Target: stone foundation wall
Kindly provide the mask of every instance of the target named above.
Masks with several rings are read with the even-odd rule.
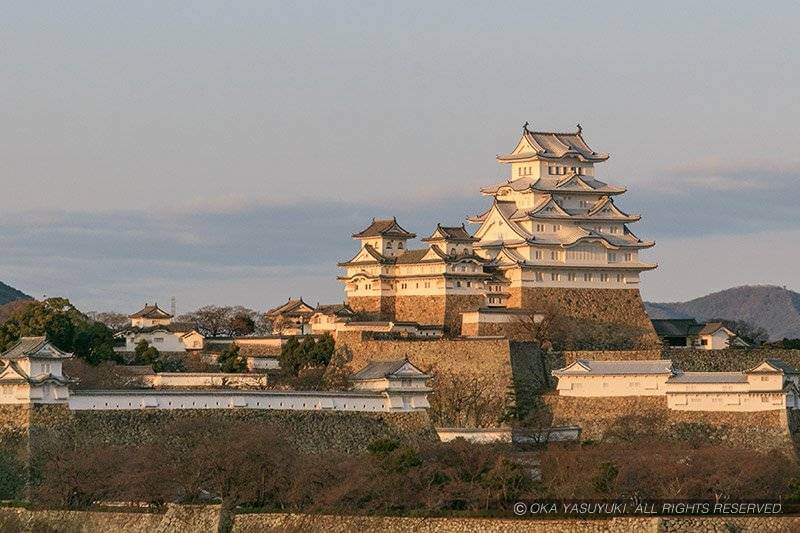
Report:
[[[385,320],[406,321],[429,325],[443,325],[448,333],[455,335],[460,334],[461,326],[461,313],[469,311],[474,311],[484,305],[485,298],[481,295],[457,295],[451,294],[438,296],[419,296],[411,295],[407,296],[375,297],[352,297],[348,299],[348,304],[355,310],[378,314]]]
[[[561,310],[566,316],[603,324],[611,324],[639,328],[643,333],[641,343],[656,345],[658,339],[642,302],[638,289],[595,289],[539,287],[516,287],[509,289],[510,294],[508,306],[529,309],[555,308]]]
[[[597,398],[567,397],[549,394],[542,397],[555,426],[576,425],[582,428],[581,438],[585,440],[615,440],[644,436],[689,440],[707,443],[727,443],[731,445],[764,450],[781,449],[787,451],[792,450],[792,442],[785,411],[743,412],[698,412],[668,410],[665,397],[631,397]]]
[[[660,349],[651,349],[647,350],[628,350],[612,351],[608,350],[602,351],[568,351],[562,352],[563,362],[565,366],[574,362],[578,359],[623,361],[630,360],[654,360],[667,358],[665,353]]]
[[[198,506],[168,505],[166,512],[156,513],[129,511],[73,511],[0,507],[0,530],[25,532],[56,531],[70,533],[86,532],[113,533],[120,531],[135,533],[204,533],[214,531],[238,533],[260,533],[266,531],[327,531],[333,533],[348,533],[354,531],[383,531],[387,533],[504,532],[510,533],[522,530],[543,533],[659,533],[693,533],[697,531],[780,532],[788,533],[800,530],[800,516],[726,516],[614,517],[607,519],[542,519],[357,516],[263,513],[244,513],[231,515],[221,510],[219,506]]]
[[[233,409],[203,410],[72,411],[62,405],[37,405],[31,410],[29,435],[32,455],[36,453],[38,443],[48,439],[79,438],[107,443],[124,445],[159,440],[164,436],[176,421],[184,420],[195,421],[198,425],[239,420],[254,424],[268,424],[274,426],[294,447],[309,452],[323,452],[329,450],[348,452],[364,451],[369,444],[378,438],[391,437],[414,442],[438,440],[427,412],[389,413],[365,413],[318,411],[294,411]]]
[[[700,531],[756,533],[767,531],[776,533],[797,531],[800,526],[800,517],[793,516],[721,517],[615,517],[608,519],[546,519],[455,518],[308,515],[304,514],[239,514],[234,517],[233,533],[253,533],[265,531],[325,531],[333,533],[348,533],[352,531],[380,531],[388,533],[436,533],[507,532],[528,531],[540,533],[693,533]]]
[[[662,356],[673,360],[676,367],[686,371],[739,371],[751,368],[766,359],[773,358],[780,359],[800,369],[800,350],[779,349],[767,348],[712,350],[682,349],[673,349],[665,348]]]
[[[500,323],[486,323],[475,322],[462,325],[461,332],[462,336],[494,336],[509,337],[508,324]]]
[[[499,387],[506,387],[511,381],[511,358],[510,341],[502,338],[480,339],[401,339],[389,340],[371,339],[366,332],[340,332],[337,338],[337,346],[347,346],[354,356],[348,365],[354,370],[362,369],[370,360],[381,361],[401,359],[407,357],[416,365],[427,368],[435,367],[448,371],[486,375],[495,378]]]
[[[447,295],[446,302],[444,325],[451,334],[456,335],[462,334],[461,330],[462,322],[462,313],[475,311],[483,306],[486,298],[482,295]]]
[[[346,302],[355,312],[363,312],[377,315],[384,320],[390,320],[394,318],[395,308],[395,300],[394,296],[386,296],[382,297],[372,296],[360,296],[356,297],[349,297]]]
[[[422,324],[441,325],[445,324],[446,310],[446,298],[443,296],[399,296],[395,298],[394,318],[398,321],[408,321],[417,322]]]
[[[456,374],[467,378],[474,376],[485,381],[490,392],[499,400],[506,403],[509,389],[513,387],[519,394],[530,395],[550,386],[549,370],[551,365],[548,356],[531,343],[512,341],[505,338],[481,338],[399,339],[393,340],[371,339],[367,332],[341,332],[337,338],[337,347],[347,346],[353,357],[348,366],[356,371],[372,360],[381,361],[408,358],[423,369],[446,374]]]
[[[169,532],[186,533],[218,531],[222,515],[220,506],[190,506],[168,505],[166,512],[158,513],[123,511],[80,511],[29,509],[18,507],[0,507],[0,531],[36,532],[55,531],[69,533],[97,532],[104,533],[128,532],[133,533],[165,533]]]

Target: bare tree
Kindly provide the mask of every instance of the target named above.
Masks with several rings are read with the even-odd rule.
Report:
[[[127,315],[117,312],[109,311],[107,312],[91,312],[86,314],[92,319],[105,325],[113,331],[119,331],[130,325],[130,320]]]
[[[456,373],[438,369],[434,367],[429,372],[434,376],[430,383],[433,392],[430,397],[431,406],[429,413],[436,425],[454,427],[486,427],[494,425],[502,418],[505,412],[507,400],[505,391],[499,390],[495,381],[492,377],[479,374]]]

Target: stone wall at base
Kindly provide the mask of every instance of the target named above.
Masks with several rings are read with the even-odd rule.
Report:
[[[447,295],[417,296],[413,295],[403,296],[371,297],[352,297],[348,299],[348,303],[355,311],[362,311],[379,315],[382,319],[409,322],[415,322],[426,325],[437,325],[444,326],[449,334],[454,335],[460,334],[462,313],[476,310],[484,305],[485,299],[483,295],[466,295],[451,294]]]
[[[637,328],[643,332],[641,343],[655,346],[658,340],[639,293],[638,289],[598,289],[535,287],[509,288],[510,296],[507,306],[536,310],[547,308],[556,308],[569,317],[590,321],[599,324],[609,324]]]
[[[434,367],[450,371],[484,374],[495,377],[498,383],[507,386],[511,378],[510,341],[503,338],[471,339],[458,338],[450,339],[418,339],[412,338],[387,340],[370,338],[369,332],[340,332],[337,337],[337,347],[347,346],[354,356],[348,365],[354,370],[362,368],[370,361],[383,361],[407,358],[419,366],[428,368]]]
[[[347,298],[347,304],[355,311],[378,315],[383,319],[388,320],[393,319],[395,306],[394,297],[390,296],[379,297],[375,296],[360,296],[356,297],[351,297]]]
[[[474,311],[482,307],[486,301],[484,295],[448,295],[446,301],[444,324],[450,334],[455,335],[461,334],[462,317],[462,313]]]
[[[711,444],[722,443],[762,450],[780,449],[791,451],[793,446],[785,411],[741,412],[702,412],[669,410],[664,396],[596,398],[568,397],[549,394],[542,398],[555,426],[576,425],[582,428],[581,436],[582,440],[623,440],[636,435],[702,442]]]
[[[506,402],[509,389],[513,386],[518,391],[538,391],[551,385],[549,374],[550,363],[547,356],[531,343],[512,341],[505,338],[484,338],[400,339],[391,340],[373,339],[366,332],[341,332],[337,337],[337,347],[348,347],[353,357],[349,364],[351,369],[358,370],[372,360],[377,361],[395,360],[407,357],[415,364],[424,369],[467,376],[478,376],[488,382],[496,396]]]
[[[166,511],[161,513],[122,511],[80,511],[29,509],[18,507],[0,507],[0,531],[31,532],[54,531],[66,533],[83,533],[87,532],[108,533],[126,532],[135,533],[179,533],[212,532],[218,531],[222,514],[219,506],[194,506],[168,505]]]
[[[426,412],[386,413],[319,411],[250,410],[246,409],[93,411],[72,411],[61,405],[38,405],[31,408],[29,436],[31,444],[31,453],[35,455],[38,443],[53,439],[78,437],[113,444],[125,444],[144,443],[162,438],[176,421],[192,421],[198,424],[237,421],[245,421],[251,424],[268,424],[274,426],[289,443],[301,450],[311,452],[322,452],[330,450],[345,452],[363,451],[370,443],[379,438],[392,437],[403,440],[432,442],[439,440]]]
[[[684,371],[706,371],[721,372],[746,370],[755,366],[764,360],[773,358],[782,360],[800,369],[800,350],[771,348],[732,349],[716,350],[658,348],[654,349],[608,351],[566,351],[561,353],[561,359],[564,364],[569,364],[578,359],[603,360],[636,360],[669,359],[673,361],[675,367]]]
[[[693,533],[697,531],[719,531],[790,533],[800,530],[800,517],[775,515],[755,516],[681,516],[659,517],[614,517],[607,519],[545,519],[352,516],[263,513],[242,513],[229,515],[216,506],[194,506],[168,505],[166,512],[158,513],[127,511],[73,511],[0,507],[0,530],[28,533],[43,531],[115,533],[119,531],[134,533],[196,533],[219,532],[243,533],[324,531],[334,533],[349,533],[353,531],[382,531],[388,533],[471,533],[476,531],[510,533],[522,530],[543,533]]]
[[[578,359],[623,361],[630,360],[654,360],[666,358],[666,354],[660,349],[639,350],[627,350],[613,351],[609,350],[597,351],[566,351],[562,352],[563,362],[564,366],[568,365],[574,362]]]
[[[446,320],[446,300],[445,296],[397,296],[394,300],[394,319],[398,321],[417,322],[423,324],[440,325],[444,325]]]
[[[234,518],[233,533],[259,533],[265,531],[324,531],[334,533],[348,533],[354,531],[380,531],[388,533],[430,533],[515,532],[522,530],[543,533],[693,533],[698,531],[773,532],[792,532],[800,530],[800,517],[791,516],[727,517],[617,517],[607,519],[524,519],[400,517],[309,515],[304,514],[237,514]]]
[[[800,350],[768,348],[709,350],[687,349],[673,349],[665,348],[662,357],[672,359],[676,367],[686,371],[739,371],[751,368],[766,359],[775,358],[780,359],[800,369]]]

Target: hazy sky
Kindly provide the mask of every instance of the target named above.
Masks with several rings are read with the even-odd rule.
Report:
[[[66,295],[84,309],[131,311],[145,301],[177,299],[180,311],[208,303],[245,304],[262,310],[301,293],[309,302],[342,300],[335,263],[354,255],[356,244],[349,238],[373,217],[397,215],[407,229],[426,235],[437,222],[456,224],[488,204],[477,189],[506,175],[493,156],[512,149],[524,121],[539,129],[572,130],[579,121],[592,148],[613,154],[598,170],[599,178],[630,188],[618,205],[645,218],[631,229],[658,244],[647,256],[661,267],[643,275],[643,296],[658,301],[685,299],[742,283],[775,283],[799,290],[800,232],[800,48],[797,36],[798,3],[666,2],[474,2],[184,2],[85,2],[9,3],[0,19],[0,279],[32,295]]]

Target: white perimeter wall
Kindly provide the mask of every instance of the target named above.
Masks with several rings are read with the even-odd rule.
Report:
[[[426,394],[415,393],[405,394],[304,392],[260,391],[143,391],[132,390],[128,391],[72,391],[68,403],[71,410],[123,410],[146,409],[228,409],[233,408],[295,410],[379,411],[408,411],[423,410],[428,406]]]

